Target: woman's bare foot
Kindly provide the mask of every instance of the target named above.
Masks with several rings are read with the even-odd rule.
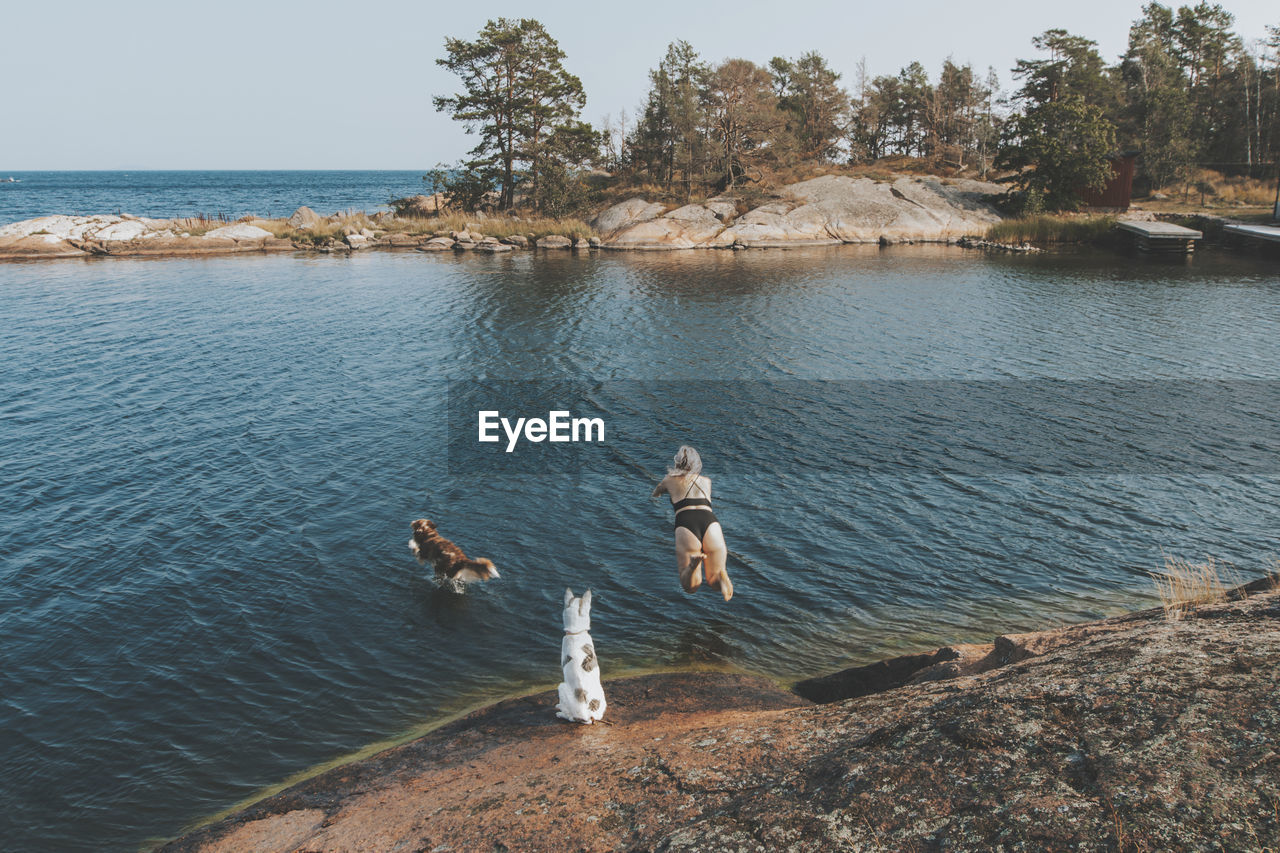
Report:
[[[733,583],[729,577],[727,571],[722,571],[717,582],[717,586],[721,592],[725,601],[728,602],[732,597],[734,593]]]
[[[686,592],[695,592],[703,583],[702,567],[705,556],[702,554],[692,555],[688,568],[682,574],[682,584]]]
[[[718,576],[713,580],[708,579],[706,585],[710,588],[719,591],[723,596],[725,601],[729,601],[732,598],[734,590],[732,582],[728,575],[727,571],[722,569]]]

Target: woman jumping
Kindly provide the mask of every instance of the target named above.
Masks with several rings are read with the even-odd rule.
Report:
[[[703,568],[705,564],[705,580],[708,586],[721,592],[725,601],[732,599],[733,585],[726,570],[727,548],[721,527],[710,505],[711,483],[709,478],[701,475],[701,461],[698,452],[690,446],[682,445],[674,456],[673,465],[652,493],[652,497],[668,494],[675,510],[674,530],[676,557],[681,585],[686,592],[693,593],[703,582]]]

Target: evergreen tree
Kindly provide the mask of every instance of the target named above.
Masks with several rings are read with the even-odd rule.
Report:
[[[888,155],[895,138],[899,135],[897,121],[899,110],[901,83],[897,77],[879,76],[871,80],[863,89],[850,122],[850,141],[851,159],[863,162],[872,162]]]
[[[633,166],[667,187],[682,182],[686,197],[691,194],[693,185],[703,180],[709,154],[707,100],[711,70],[687,41],[676,41],[669,45],[666,56],[650,74],[651,88],[630,144]]]
[[[1193,7],[1179,7],[1173,30],[1175,54],[1188,80],[1191,124],[1190,134],[1195,143],[1195,155],[1198,160],[1230,161],[1244,159],[1238,145],[1243,139],[1238,124],[1239,114],[1230,102],[1240,92],[1231,79],[1242,50],[1241,40],[1230,31],[1234,16],[1219,5],[1202,2]]]
[[[548,170],[546,160],[557,151],[555,138],[560,130],[573,127],[586,98],[580,80],[562,67],[564,52],[536,19],[490,19],[474,41],[445,38],[446,56],[436,62],[461,77],[463,93],[433,99],[436,109],[447,112],[481,138],[462,167],[466,183],[499,187],[498,208],[509,209],[514,201],[517,182],[526,166],[531,180],[531,200],[536,207],[540,201],[539,180]]]
[[[1033,45],[1050,53],[1046,60],[1019,60],[1014,74],[1025,79],[1017,97],[1024,111],[1013,116],[1005,126],[1004,146],[996,162],[997,167],[1018,170],[1011,181],[1023,189],[1034,207],[1040,201],[1050,209],[1072,209],[1080,205],[1079,193],[1086,189],[1101,189],[1112,174],[1109,158],[1115,147],[1115,128],[1099,103],[1114,103],[1110,82],[1093,42],[1060,30],[1051,30],[1033,39]]]
[[[840,74],[831,69],[822,55],[812,50],[794,61],[776,56],[769,64],[779,108],[785,114],[787,130],[796,143],[798,156],[807,160],[834,161],[839,154],[841,142],[845,134],[849,109],[849,96],[839,85]]]
[[[987,126],[992,90],[978,80],[970,65],[957,66],[949,59],[944,62],[937,84],[934,88],[929,113],[929,152],[943,162],[958,166],[974,163],[985,166],[983,152],[991,143],[991,134]]]
[[[899,130],[899,152],[907,156],[926,157],[932,155],[929,121],[930,110],[934,95],[927,72],[919,61],[911,63],[899,73],[898,99],[893,114],[894,122]]]
[[[1191,110],[1188,96],[1188,80],[1178,60],[1173,10],[1153,2],[1144,7],[1142,16],[1130,29],[1128,49],[1120,65],[1120,75],[1124,88],[1125,105],[1120,115],[1119,130],[1123,145],[1141,150],[1141,171],[1153,187],[1163,187],[1188,175],[1194,152],[1191,134]]]
[[[779,109],[769,73],[764,69],[745,59],[729,59],[718,66],[712,76],[709,97],[711,116],[718,152],[718,168],[721,186],[732,189],[741,178],[750,176],[752,170],[771,160],[776,161],[780,147],[784,147],[785,117]]]

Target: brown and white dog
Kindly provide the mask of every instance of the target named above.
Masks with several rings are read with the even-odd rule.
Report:
[[[450,580],[464,582],[483,581],[500,577],[492,561],[486,558],[474,559],[468,558],[458,546],[438,533],[435,524],[427,519],[418,519],[411,523],[413,537],[409,543],[409,547],[419,559],[429,561],[433,566],[437,577]]]

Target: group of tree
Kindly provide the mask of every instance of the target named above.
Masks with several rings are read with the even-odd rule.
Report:
[[[631,127],[624,117],[596,131],[578,118],[586,99],[580,81],[563,68],[564,53],[536,20],[492,20],[473,42],[447,38],[442,65],[460,75],[465,92],[434,100],[481,137],[479,143],[448,181],[451,194],[473,201],[485,192],[504,210],[521,198],[525,206],[555,215],[582,198],[576,175],[589,163],[685,197],[721,192],[803,163],[868,163],[888,157],[918,158],[943,168],[972,170],[985,177],[995,168],[1018,186],[1028,207],[1069,208],[1078,203],[1082,189],[1102,187],[1111,173],[1109,157],[1121,150],[1139,150],[1140,179],[1155,188],[1186,179],[1195,164],[1267,164],[1280,159],[1280,26],[1269,27],[1266,38],[1247,43],[1232,31],[1233,15],[1207,1],[1175,9],[1152,2],[1130,28],[1127,51],[1115,64],[1107,64],[1089,39],[1055,28],[1032,39],[1040,57],[1018,61],[1012,72],[1019,88],[1004,95],[994,68],[982,74],[946,59],[935,80],[918,61],[891,75],[871,76],[860,62],[852,95],[839,75],[817,51],[758,64],[740,57],[709,63],[686,41],[675,41],[649,75],[649,89]]]
[[[1144,172],[1154,186],[1168,185],[1184,177],[1193,164],[1242,164],[1248,168],[1280,159],[1280,26],[1267,27],[1267,37],[1248,44],[1232,31],[1233,16],[1220,6],[1202,2],[1193,7],[1170,8],[1150,2],[1130,29],[1128,47],[1119,64],[1108,71],[1116,107],[1112,116],[1122,143],[1141,149]]]

